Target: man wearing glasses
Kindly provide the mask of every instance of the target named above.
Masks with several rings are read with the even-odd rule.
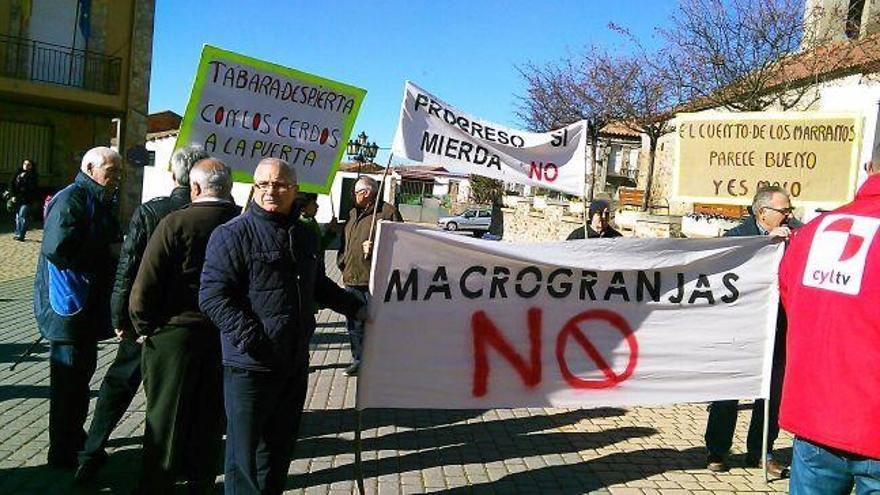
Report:
[[[777,477],[785,477],[788,467],[771,457],[772,447],[779,431],[778,419],[785,362],[785,340],[786,316],[780,305],[777,321],[770,394],[768,451],[762,454],[764,400],[755,400],[747,440],[746,467],[758,467],[763,458],[767,464],[768,472]],[[792,209],[788,193],[783,188],[776,186],[766,186],[758,189],[752,203],[752,215],[744,219],[741,224],[728,231],[724,236],[748,236],[767,235],[787,240],[791,234],[791,228],[801,225],[792,216]],[[728,470],[727,456],[731,447],[736,424],[738,402],[734,400],[712,402],[709,407],[709,415],[705,435],[705,440],[708,452],[707,467],[710,471],[719,472]]]
[[[254,198],[246,213],[215,229],[209,240],[200,282],[199,307],[220,331],[227,426],[225,476],[225,493],[281,494],[284,487],[307,391],[309,341],[315,329],[314,306],[315,302],[354,319],[365,320],[367,306],[329,280],[317,266],[318,240],[314,232],[297,219],[293,207],[298,188],[294,170],[284,160],[269,158],[261,161],[254,172]]]
[[[361,176],[356,182],[354,187],[355,205],[350,212],[344,228],[341,256],[337,260],[342,273],[345,289],[362,300],[366,301],[370,277],[373,241],[371,234],[375,234],[375,225],[379,220],[394,221],[403,221],[395,206],[383,202],[379,197],[379,184],[369,176]],[[349,376],[357,376],[360,364],[364,326],[357,321],[349,318],[347,324],[353,362],[344,372]]]

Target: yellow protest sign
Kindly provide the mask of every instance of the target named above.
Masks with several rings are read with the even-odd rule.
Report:
[[[749,204],[758,187],[765,184],[781,186],[789,192],[793,202],[839,205],[852,200],[857,179],[863,122],[862,115],[812,112],[753,112],[745,113],[708,115],[702,114],[678,114],[676,131],[677,149],[673,178],[673,197],[677,201],[729,204]]]

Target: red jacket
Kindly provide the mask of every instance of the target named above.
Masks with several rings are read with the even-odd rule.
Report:
[[[880,244],[877,240],[880,224],[880,175],[874,175],[867,180],[851,203],[817,218],[795,232],[780,267],[780,293],[788,316],[787,359],[779,425],[798,436],[835,449],[880,459]]]

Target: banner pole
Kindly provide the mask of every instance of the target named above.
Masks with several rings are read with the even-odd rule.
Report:
[[[253,185],[252,186],[249,190],[247,198],[244,205],[243,206],[241,211],[241,215],[245,214],[249,207],[249,205],[254,195],[255,187],[257,186]]]
[[[360,495],[366,495],[364,480],[362,458],[362,411],[356,408],[355,450],[355,472],[357,488]]]
[[[764,403],[763,427],[762,450],[761,462],[765,484],[769,485],[769,477],[767,461],[768,448],[769,428],[770,404],[771,401],[768,393],[768,396]]]
[[[592,163],[588,168],[586,159],[589,147],[590,146],[585,146],[585,156],[584,179],[584,184],[582,200],[583,204],[583,226],[584,238],[587,238],[587,226],[589,222],[588,213],[589,208],[587,203],[588,191],[588,170],[592,167]],[[587,133],[585,133],[585,138],[584,142],[586,143]],[[591,158],[589,162],[593,162]]]
[[[376,217],[379,200],[379,192],[387,186],[386,180],[390,169],[390,165],[393,158],[393,152],[391,152],[383,174],[380,191],[377,191],[377,196],[374,201],[373,210],[373,217],[370,226],[368,241],[372,242],[377,221]],[[365,259],[370,256],[366,253],[363,254]]]

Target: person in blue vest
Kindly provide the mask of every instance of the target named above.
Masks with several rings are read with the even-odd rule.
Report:
[[[122,245],[110,302],[112,324],[120,343],[113,361],[105,372],[83,450],[79,454],[79,466],[74,474],[77,484],[92,481],[107,459],[105,448],[111,433],[134,399],[142,380],[141,368],[142,346],[133,329],[129,314],[129,297],[144,251],[151,236],[159,223],[165,216],[190,204],[190,171],[195,163],[210,156],[198,144],[179,148],[171,157],[172,177],[176,185],[169,195],[154,198],[137,207],[132,216]]]
[[[89,399],[89,382],[96,368],[97,342],[113,335],[110,317],[110,302],[120,235],[116,212],[117,188],[122,173],[122,159],[116,151],[106,147],[95,147],[86,152],[74,182],[56,194],[48,205],[34,288],[34,311],[41,334],[50,342],[50,397],[48,462],[51,467],[74,468],[77,464],[77,453],[82,449],[86,434],[83,427],[87,415]]]

